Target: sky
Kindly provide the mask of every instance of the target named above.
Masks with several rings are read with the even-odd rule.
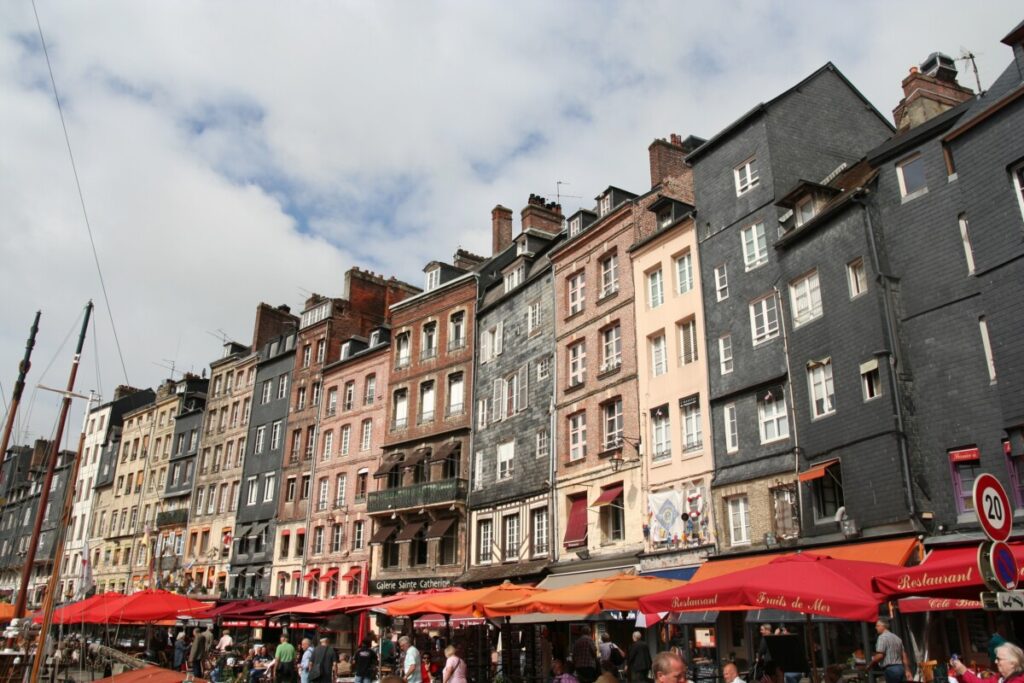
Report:
[[[35,0],[85,201],[80,202],[31,0],[0,2],[0,411],[5,415],[35,310],[43,316],[13,444],[54,436],[60,397],[36,386],[64,387],[84,307],[89,298],[97,303],[75,389],[110,399],[116,385],[156,386],[174,370],[200,372],[220,355],[223,338],[249,343],[257,303],[288,304],[297,312],[311,292],[342,297],[345,270],[355,265],[422,286],[424,264],[449,259],[458,247],[489,255],[491,208],[500,203],[518,213],[532,192],[561,201],[565,214],[594,205],[594,196],[611,184],[640,193],[650,188],[647,146],[674,133],[707,137],[831,60],[886,117],[901,98],[900,80],[932,52],[974,52],[984,88],[1010,63],[1011,51],[998,40],[1024,17],[1018,0],[965,2],[645,2],[573,1],[352,2]],[[64,443],[75,446],[86,402],[76,399]],[[88,216],[110,303],[106,306],[84,216]],[[974,78],[961,63],[961,83],[974,88]]]

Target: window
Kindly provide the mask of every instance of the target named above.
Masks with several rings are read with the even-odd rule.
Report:
[[[335,491],[335,505],[338,507],[344,507],[346,504],[347,482],[347,475],[343,473],[336,476]]]
[[[312,351],[310,343],[303,346],[302,355],[302,367],[309,367],[311,363]]]
[[[580,341],[568,346],[569,381],[569,387],[581,385],[585,381],[586,367],[586,358],[585,341]]]
[[[680,363],[684,365],[698,361],[698,346],[697,331],[695,317],[691,317],[687,319],[677,325],[679,337],[680,355]]]
[[[718,342],[720,361],[720,371],[722,375],[733,372],[733,360],[731,336],[729,333],[719,338]]]
[[[756,164],[756,158],[751,158],[738,166],[734,170],[734,176],[737,196],[741,196],[759,183],[759,176]]]
[[[300,486],[300,500],[308,500],[311,492],[311,475],[302,475]]]
[[[279,419],[272,424],[271,432],[270,449],[275,450],[279,448],[281,443],[282,422]]]
[[[318,485],[317,506],[317,510],[320,511],[326,510],[328,505],[329,491],[329,481],[327,477],[323,477],[319,479]]]
[[[259,454],[263,452],[264,448],[266,429],[266,425],[260,425],[256,430],[254,448],[254,453]]]
[[[288,477],[286,481],[286,485],[285,502],[292,502],[295,500],[297,481],[295,477]]]
[[[753,302],[749,305],[753,344],[756,346],[778,336],[779,330],[776,301],[774,294],[769,294]]]
[[[465,346],[465,313],[460,311],[452,314],[449,319],[448,344],[449,350],[460,348]]]
[[[667,373],[667,357],[666,342],[664,334],[659,334],[649,339],[652,375],[656,377]]]
[[[598,198],[598,209],[599,215],[603,216],[610,212],[612,205],[612,198],[610,190]]]
[[[621,447],[624,427],[623,412],[623,403],[620,397],[602,405],[603,431],[603,449],[607,450]]]
[[[481,344],[480,354],[482,363],[488,362],[495,357],[501,354],[503,350],[503,321],[499,321],[497,324],[489,328],[481,334]]]
[[[366,419],[361,422],[361,427],[360,450],[363,451],[369,450],[371,445],[372,431],[372,419]]]
[[[867,289],[867,277],[864,262],[862,257],[858,257],[847,264],[847,276],[850,299],[854,299],[864,293]]]
[[[668,405],[666,404],[656,408],[651,411],[652,449],[652,459],[656,461],[666,459],[671,457],[671,446],[670,421]]]
[[[762,396],[758,396],[758,407],[760,438],[762,444],[788,438],[788,420],[784,394],[782,388],[776,388],[768,391]]]
[[[292,434],[292,439],[290,453],[290,458],[292,461],[296,461],[300,458],[301,450],[301,430],[295,429]]]
[[[647,274],[648,307],[653,309],[659,307],[664,301],[664,291],[662,270],[659,268]]]
[[[1020,163],[1011,169],[1011,173],[1016,196],[1023,216],[1024,216],[1024,163]]]
[[[485,398],[477,400],[477,409],[476,413],[477,417],[477,429],[484,429],[488,423],[488,416],[490,403],[490,399]]]
[[[497,450],[497,457],[498,479],[503,480],[512,478],[514,471],[514,456],[515,446],[514,441],[503,443],[498,445]]]
[[[617,254],[612,253],[600,261],[601,277],[601,290],[600,297],[608,296],[618,291],[618,263]]]
[[[477,560],[478,564],[488,564],[492,561],[493,543],[493,522],[489,519],[486,519],[477,521]]]
[[[434,381],[430,381],[420,384],[419,407],[419,423],[425,423],[433,421],[434,415],[435,398]]]
[[[440,268],[436,267],[426,272],[426,276],[425,289],[428,291],[435,289],[440,285]]]
[[[397,336],[395,342],[395,346],[396,368],[403,368],[408,366],[410,361],[410,339],[408,333],[404,333]]]
[[[568,417],[569,435],[569,458],[570,462],[581,460],[586,457],[587,450],[586,439],[586,416],[585,411],[581,411]]]
[[[815,523],[833,522],[839,508],[844,506],[842,479],[840,465],[837,463],[825,469],[823,475],[812,481],[811,486]]]
[[[808,364],[807,371],[812,417],[818,418],[833,414],[835,410],[835,399],[831,361],[830,358]]]
[[[548,379],[550,376],[551,356],[544,356],[537,361],[537,380],[543,380]]]
[[[732,546],[742,545],[746,545],[750,543],[750,531],[749,508],[747,496],[742,495],[727,499],[728,514],[730,529],[730,541]]]
[[[364,522],[361,520],[353,523],[353,550],[361,550],[364,546]]]
[[[624,497],[621,491],[621,483],[616,485],[620,490],[618,496],[609,502],[601,506],[599,523],[600,522],[605,542],[615,542],[624,540]],[[606,490],[611,486],[601,491],[603,495]]]
[[[541,303],[540,301],[536,301],[529,304],[527,315],[527,330],[528,334],[531,334],[539,329],[542,321]]]
[[[547,507],[533,509],[530,514],[531,522],[531,553],[533,557],[537,557],[546,556],[549,552],[549,513]]]
[[[581,217],[577,216],[572,218],[569,222],[569,233],[570,237],[577,235],[582,229]]]
[[[449,375],[447,381],[447,415],[461,415],[464,411],[464,377],[461,372]]]
[[[990,340],[987,322],[984,316],[979,318],[979,329],[988,372],[991,384],[996,382],[996,370],[993,352]]]
[[[723,418],[725,426],[726,450],[729,453],[737,452],[739,447],[738,440],[738,430],[737,409],[735,403],[729,403],[724,406],[723,413]]]
[[[966,260],[968,274],[974,274],[975,270],[975,265],[972,247],[969,234],[969,226],[966,214],[961,213],[958,218],[960,233]]]
[[[602,331],[602,370],[605,371],[619,367],[621,364],[621,326],[617,324]]]
[[[701,409],[699,401],[699,396],[695,394],[680,400],[682,416],[683,441],[684,451],[689,452],[700,450],[703,446],[702,439]]]
[[[541,428],[536,434],[536,442],[535,453],[538,458],[544,458],[548,457],[550,450],[550,436],[548,428]]]
[[[693,276],[692,255],[688,249],[683,254],[675,258],[676,284],[676,289],[677,293],[682,294],[691,291],[694,285]]]
[[[789,486],[782,486],[770,490],[771,499],[773,508],[773,530],[777,538],[796,538],[799,534],[800,525],[798,499],[795,487]]]
[[[753,269],[766,263],[768,259],[768,254],[765,233],[764,223],[758,223],[745,228],[741,232],[742,246],[745,268],[748,271]]]
[[[297,390],[296,401],[296,410],[303,410],[306,405],[306,387],[301,387]]]
[[[318,363],[323,363],[325,359],[326,349],[326,340],[322,339],[317,342],[317,347],[316,358]]]
[[[818,273],[816,269],[794,281],[789,285],[794,329],[822,315],[822,305]]]
[[[717,266],[714,270],[716,300],[720,302],[728,298],[729,294],[727,268],[725,264]]]
[[[437,327],[436,323],[427,323],[423,325],[421,335],[421,358],[434,358],[437,354]]]
[[[393,397],[393,414],[392,429],[403,429],[407,426],[408,414],[408,393],[406,389],[399,389],[394,392]]]
[[[504,561],[514,561],[518,559],[518,554],[520,542],[520,519],[518,514],[514,514],[503,517],[503,534],[502,553]]]
[[[796,226],[800,226],[813,218],[816,212],[816,204],[813,197],[808,196],[799,201],[794,209],[796,221]]]
[[[267,404],[271,400],[272,388],[273,384],[272,380],[267,380],[262,383],[261,400],[261,404]]]
[[[568,311],[570,316],[582,311],[585,303],[585,271],[580,271],[568,277]]]
[[[877,359],[873,359],[860,365],[860,371],[863,400],[866,402],[880,396],[882,391],[878,363]]]
[[[355,383],[353,379],[345,383],[343,389],[342,410],[347,411],[352,410],[354,405],[354,399]]]
[[[263,498],[264,502],[269,502],[273,501],[275,492],[275,473],[270,473],[264,474],[264,496]],[[308,487],[308,479],[307,481],[307,489]]]
[[[524,279],[525,267],[520,265],[504,276],[504,292],[507,293],[520,285]]]
[[[919,154],[915,154],[896,164],[897,174],[901,195],[905,201],[927,191],[924,163],[923,157]]]
[[[330,551],[333,553],[341,552],[343,545],[343,533],[344,527],[340,524],[336,523],[331,525],[331,540]]]

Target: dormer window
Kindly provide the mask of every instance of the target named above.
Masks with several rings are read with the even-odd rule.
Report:
[[[436,267],[426,272],[426,284],[425,289],[428,291],[435,289],[440,285],[440,268]]]
[[[576,235],[580,233],[582,229],[582,224],[581,217],[577,216],[569,220],[569,236],[571,237]]]
[[[522,283],[524,275],[525,267],[522,264],[504,276],[504,292],[507,293]]]
[[[812,219],[816,213],[816,204],[813,197],[808,196],[798,202],[794,209],[796,220],[796,226],[800,226]]]
[[[369,346],[372,347],[376,346],[379,342],[380,338],[380,330],[376,330],[371,333],[369,340]]]
[[[671,224],[673,215],[672,212],[671,207],[666,207],[657,213],[657,220],[659,228],[664,228]]]
[[[604,216],[609,213],[612,207],[612,201],[611,192],[607,192],[598,199],[598,212],[600,216]]]
[[[351,355],[352,349],[352,345],[351,341],[347,341],[342,344],[341,349],[341,359],[346,359]]]
[[[527,242],[524,238],[516,243],[516,252],[517,256],[525,254],[528,251],[527,246]]]

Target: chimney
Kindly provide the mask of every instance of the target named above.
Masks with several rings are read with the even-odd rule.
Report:
[[[904,97],[893,111],[894,120],[898,131],[903,132],[919,125],[970,99],[974,95],[973,91],[958,84],[955,61],[947,55],[937,52],[931,54],[919,67],[911,67],[909,74],[902,82]]]
[[[455,252],[452,265],[456,268],[465,271],[474,271],[487,260],[484,257],[474,254],[459,247]]]
[[[505,207],[499,204],[492,209],[492,255],[497,255],[512,244],[512,210]]]
[[[297,329],[299,321],[297,317],[291,314],[289,306],[283,305],[275,307],[265,303],[260,303],[257,308],[252,345],[252,350],[257,351],[270,341],[293,330]]]
[[[563,218],[561,205],[554,202],[546,202],[545,198],[539,195],[531,194],[528,200],[528,205],[521,210],[521,224],[523,230],[534,229],[553,235],[559,233],[562,229]]]
[[[685,159],[689,151],[685,147],[681,135],[671,133],[670,140],[655,139],[649,147],[649,157],[651,184],[652,188],[662,184],[668,178],[681,176],[689,172]]]

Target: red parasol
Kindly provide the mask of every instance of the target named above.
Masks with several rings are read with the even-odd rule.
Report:
[[[82,615],[91,608],[108,603],[113,600],[125,598],[124,594],[116,592],[108,592],[95,594],[80,601],[68,604],[54,610],[52,617],[52,624],[70,624],[83,622]],[[42,623],[42,613],[33,616],[35,623]]]
[[[178,618],[183,615],[203,617],[211,604],[193,600],[183,595],[161,590],[143,590],[121,598],[94,605],[86,609],[79,615],[78,620],[93,623],[146,623]]]
[[[881,563],[844,560],[808,553],[779,557],[768,564],[702,581],[691,582],[685,586],[640,598],[639,607],[645,613],[718,609],[775,609],[828,616],[848,620],[871,621],[876,620],[882,598],[870,589],[873,576],[890,571],[893,567]]]

